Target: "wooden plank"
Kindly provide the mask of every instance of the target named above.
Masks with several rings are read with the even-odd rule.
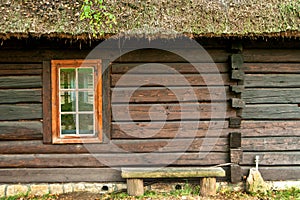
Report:
[[[215,121],[201,121],[197,122],[193,121],[172,122],[150,122],[152,123],[144,122],[128,123],[124,122],[120,123],[121,122],[112,122],[112,138],[115,139],[146,138],[175,138],[173,137],[179,138],[202,137],[208,136],[209,137],[228,137],[230,131],[234,131],[231,129],[227,129],[228,125],[228,121]]]
[[[134,152],[138,153],[161,152],[199,152],[201,148],[207,147],[211,147],[211,145],[214,145],[211,150],[213,152],[228,152],[228,138],[197,138],[195,139],[191,138],[189,139],[167,139],[137,140],[114,140],[109,143],[99,144],[79,144],[57,145],[46,145],[39,141],[4,141],[0,143],[0,147],[1,153],[12,154],[23,154],[46,153],[52,154],[55,153],[90,153],[126,153]]]
[[[111,67],[109,67],[109,60],[103,60],[102,63],[102,108],[102,115],[103,135],[103,142],[107,142],[111,137],[111,125],[112,121],[111,112],[111,92],[110,87],[111,89],[110,82]]]
[[[63,183],[74,182],[116,182],[125,181],[121,177],[121,172],[115,169],[109,168],[77,168],[72,167],[68,168],[19,168],[15,169],[11,168],[4,168],[0,169],[0,179],[2,183],[46,183],[44,182],[51,183],[55,183],[59,182]]]
[[[41,76],[8,76],[4,77],[0,77],[0,87],[1,89],[18,88],[40,88],[42,87]]]
[[[1,115],[0,116],[0,120],[24,120],[37,119],[41,119],[42,117],[42,105],[40,104],[19,104],[17,105],[3,104],[1,105],[0,106],[0,113],[4,113]]]
[[[38,140],[42,139],[42,123],[37,121],[29,121],[27,122],[0,122],[0,140]],[[26,146],[23,147],[26,149]]]
[[[247,119],[299,119],[300,117],[300,109],[297,104],[267,104],[263,105],[258,104],[260,105],[246,105],[242,111],[242,118]]]
[[[265,73],[263,74],[270,73],[281,73],[279,74],[287,73],[296,74],[300,73],[300,64],[298,63],[244,63],[242,67],[242,70],[246,73]]]
[[[51,65],[50,61],[43,61],[43,86],[42,92],[43,94],[43,138],[43,142],[46,144],[50,144],[52,141],[52,111],[51,102],[52,98],[51,93]]]
[[[228,85],[224,87],[167,87],[169,88],[159,87],[135,88],[113,88],[111,92],[112,94],[112,103],[117,103],[126,102],[126,98],[131,102],[139,103],[148,102],[178,102],[176,101],[182,102],[215,101],[224,101],[228,100],[234,96],[230,93]]]
[[[258,89],[257,88],[253,89],[247,89],[243,91],[241,96],[243,100],[247,103],[300,103],[300,89],[298,88],[284,88],[280,89],[278,88],[274,89],[266,88],[262,88]]]
[[[245,77],[245,79],[244,84],[246,88],[255,87],[273,87],[277,88],[290,87],[300,87],[300,74],[247,74]]]
[[[242,141],[242,147],[243,151],[259,151],[257,152],[264,151],[294,151],[299,149],[300,143],[300,137],[267,137],[263,138],[243,138]]]
[[[244,49],[243,53],[244,61],[245,62],[260,62],[264,63],[271,62],[300,62],[300,50],[298,49]]]
[[[285,137],[292,136],[300,136],[300,121],[286,121],[288,120],[282,121],[253,121],[244,120],[241,124],[241,130],[243,137],[257,137],[278,136],[287,136]]]
[[[298,166],[285,166],[281,167],[275,166],[277,167],[268,166],[270,167],[259,167],[259,171],[260,171],[265,181],[273,181],[292,180],[299,180],[300,178],[300,167]],[[246,166],[242,166],[242,171],[245,176],[248,176],[250,167]]]
[[[6,90],[0,90],[0,104],[3,103],[38,103],[42,102],[42,98],[41,89],[10,89]]]
[[[41,75],[42,73],[42,68],[41,64],[36,64],[30,63],[32,64],[0,64],[0,76],[15,75]]]
[[[237,148],[241,147],[241,133],[239,132],[231,132],[230,135],[229,140],[230,148]]]
[[[216,86],[233,85],[237,82],[230,80],[229,74],[201,74],[203,75],[197,74],[182,75],[158,74],[152,75],[146,74],[142,75],[130,74],[123,75],[117,74],[113,74],[111,77],[111,85],[116,87],[143,86],[185,86],[189,85],[190,86]]]
[[[231,108],[229,104],[224,102],[225,103],[195,103],[173,104],[159,104],[161,105],[153,104],[138,104],[134,105],[120,104],[112,104],[112,115],[114,121],[135,121],[164,120],[181,120],[204,119],[222,119],[232,117],[236,115],[235,110]]]
[[[5,168],[9,167],[13,168],[17,167],[18,168],[28,167],[29,168],[41,168],[48,167],[46,168],[59,167],[105,167],[108,163],[110,167],[116,166],[116,167],[120,166],[124,167],[129,166],[133,166],[137,167],[141,166],[163,166],[171,164],[181,166],[192,165],[203,166],[207,166],[220,164],[229,162],[228,153],[156,153],[140,154],[136,153],[122,154],[118,153],[116,154],[19,154],[15,155],[1,154],[0,157],[0,167]]]
[[[230,166],[230,181],[233,183],[238,183],[242,181],[242,171],[240,166],[236,164],[234,164]]]
[[[229,71],[229,68],[228,63],[164,63],[162,64],[166,67],[170,67],[172,69],[168,70],[164,68],[163,68],[155,63],[149,63],[145,64],[137,63],[113,63],[111,67],[112,69],[112,73],[115,74],[122,74],[126,73],[135,74],[175,74],[179,73],[183,74],[214,73],[225,73]]]
[[[252,165],[254,164],[255,156],[259,156],[259,165],[264,166],[282,166],[286,165],[291,166],[296,165],[300,165],[300,152],[296,151],[290,151],[288,152],[244,152],[243,154],[243,158],[241,164],[242,165]]]

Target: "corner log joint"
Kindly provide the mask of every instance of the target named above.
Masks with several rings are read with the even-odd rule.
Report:
[[[216,177],[225,177],[225,171],[220,167],[207,167],[203,168],[191,167],[172,167],[170,168],[122,168],[122,172],[121,174],[122,178],[127,178],[127,191],[129,195],[134,196],[139,196],[144,194],[144,190],[143,179],[146,178],[187,178],[196,177],[200,178],[200,195],[205,196],[216,195]]]

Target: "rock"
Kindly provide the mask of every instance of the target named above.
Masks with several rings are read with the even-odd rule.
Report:
[[[246,191],[250,193],[265,193],[269,188],[269,187],[265,182],[262,177],[259,171],[255,168],[251,168],[249,172],[249,175],[246,181]]]

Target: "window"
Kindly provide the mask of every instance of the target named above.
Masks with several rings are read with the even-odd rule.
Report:
[[[102,142],[102,97],[101,60],[51,60],[51,78],[52,100],[52,142],[57,144],[62,143],[97,143]]]

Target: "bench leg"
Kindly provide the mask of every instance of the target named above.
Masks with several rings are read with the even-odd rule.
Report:
[[[200,181],[200,195],[203,196],[211,196],[216,195],[216,178],[208,177],[206,178],[201,178]]]
[[[127,193],[131,196],[140,196],[144,194],[144,190],[143,179],[127,179]]]

